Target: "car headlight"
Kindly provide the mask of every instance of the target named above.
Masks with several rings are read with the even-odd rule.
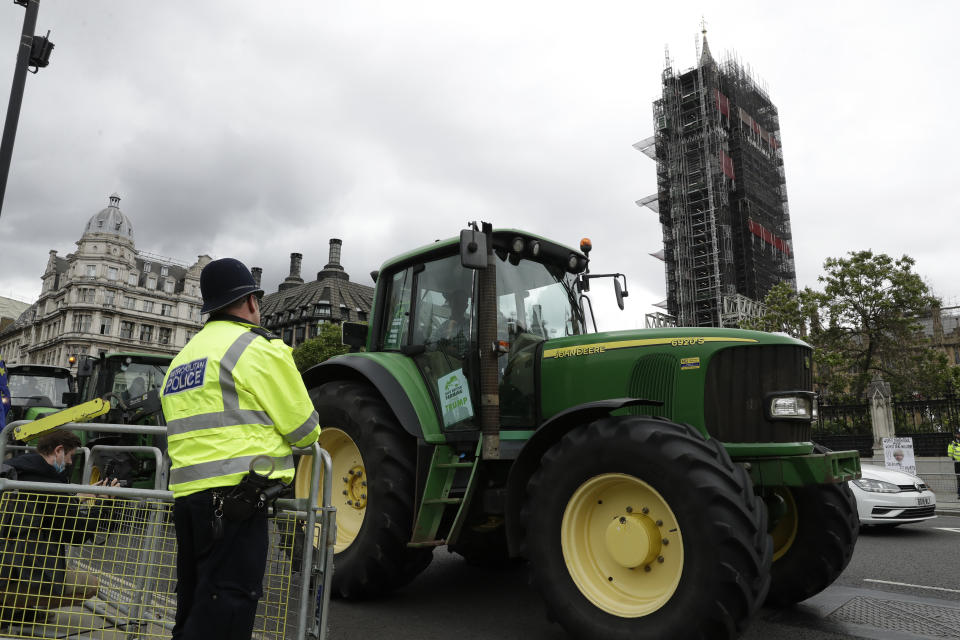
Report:
[[[817,419],[818,408],[815,393],[806,391],[795,391],[791,392],[780,392],[768,395],[766,408],[767,418],[773,420],[793,420],[812,421]]]
[[[852,481],[861,489],[868,492],[891,493],[896,493],[900,492],[900,488],[896,485],[888,482],[865,478],[861,478]]]

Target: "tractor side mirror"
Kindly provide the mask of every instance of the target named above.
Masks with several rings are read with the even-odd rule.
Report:
[[[484,233],[476,230],[468,229],[463,229],[460,234],[460,251],[461,263],[464,268],[477,269],[485,269],[487,266],[487,238]]]
[[[88,377],[92,375],[93,371],[93,365],[94,359],[87,357],[79,359],[78,366],[77,377]]]
[[[613,281],[616,299],[618,306],[620,310],[624,310],[624,293],[620,283],[619,278],[615,277]]]
[[[352,352],[359,351],[362,347],[366,346],[369,325],[361,323],[342,322],[342,343],[350,347]]]
[[[61,399],[61,404],[69,407],[74,405],[78,402],[79,394],[75,392],[63,392]]]

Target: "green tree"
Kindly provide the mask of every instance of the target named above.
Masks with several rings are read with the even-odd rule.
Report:
[[[939,303],[921,277],[912,270],[916,261],[905,255],[898,259],[867,250],[850,253],[844,258],[828,258],[824,263],[824,274],[817,278],[823,290],[805,289],[796,295],[787,284],[776,285],[767,296],[765,315],[753,323],[755,328],[770,331],[783,331],[806,340],[815,347],[815,383],[834,400],[861,399],[869,382],[877,376],[887,380],[896,395],[920,394],[928,397],[942,394],[952,388],[952,376],[944,355],[923,342],[919,319]]]
[[[305,341],[293,349],[293,357],[298,370],[302,372],[317,364],[337,355],[349,352],[349,347],[342,343],[342,335],[340,325],[326,323],[320,325],[317,337]]]

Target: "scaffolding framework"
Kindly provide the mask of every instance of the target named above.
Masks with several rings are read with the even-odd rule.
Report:
[[[763,309],[759,303],[776,283],[787,280],[795,287],[795,271],[777,111],[765,90],[733,56],[718,64],[713,60],[705,36],[698,66],[678,74],[669,61],[662,75],[663,97],[653,103],[654,128],[653,150],[657,165],[658,192],[655,207],[649,197],[636,202],[657,212],[662,226],[668,311],[678,326],[735,326]],[[642,152],[650,155],[650,139],[633,145]]]

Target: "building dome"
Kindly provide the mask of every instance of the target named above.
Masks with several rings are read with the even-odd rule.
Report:
[[[120,196],[115,193],[109,197],[109,205],[105,208],[90,218],[85,227],[84,234],[91,233],[103,233],[115,235],[133,241],[133,230],[132,223],[119,209]]]

